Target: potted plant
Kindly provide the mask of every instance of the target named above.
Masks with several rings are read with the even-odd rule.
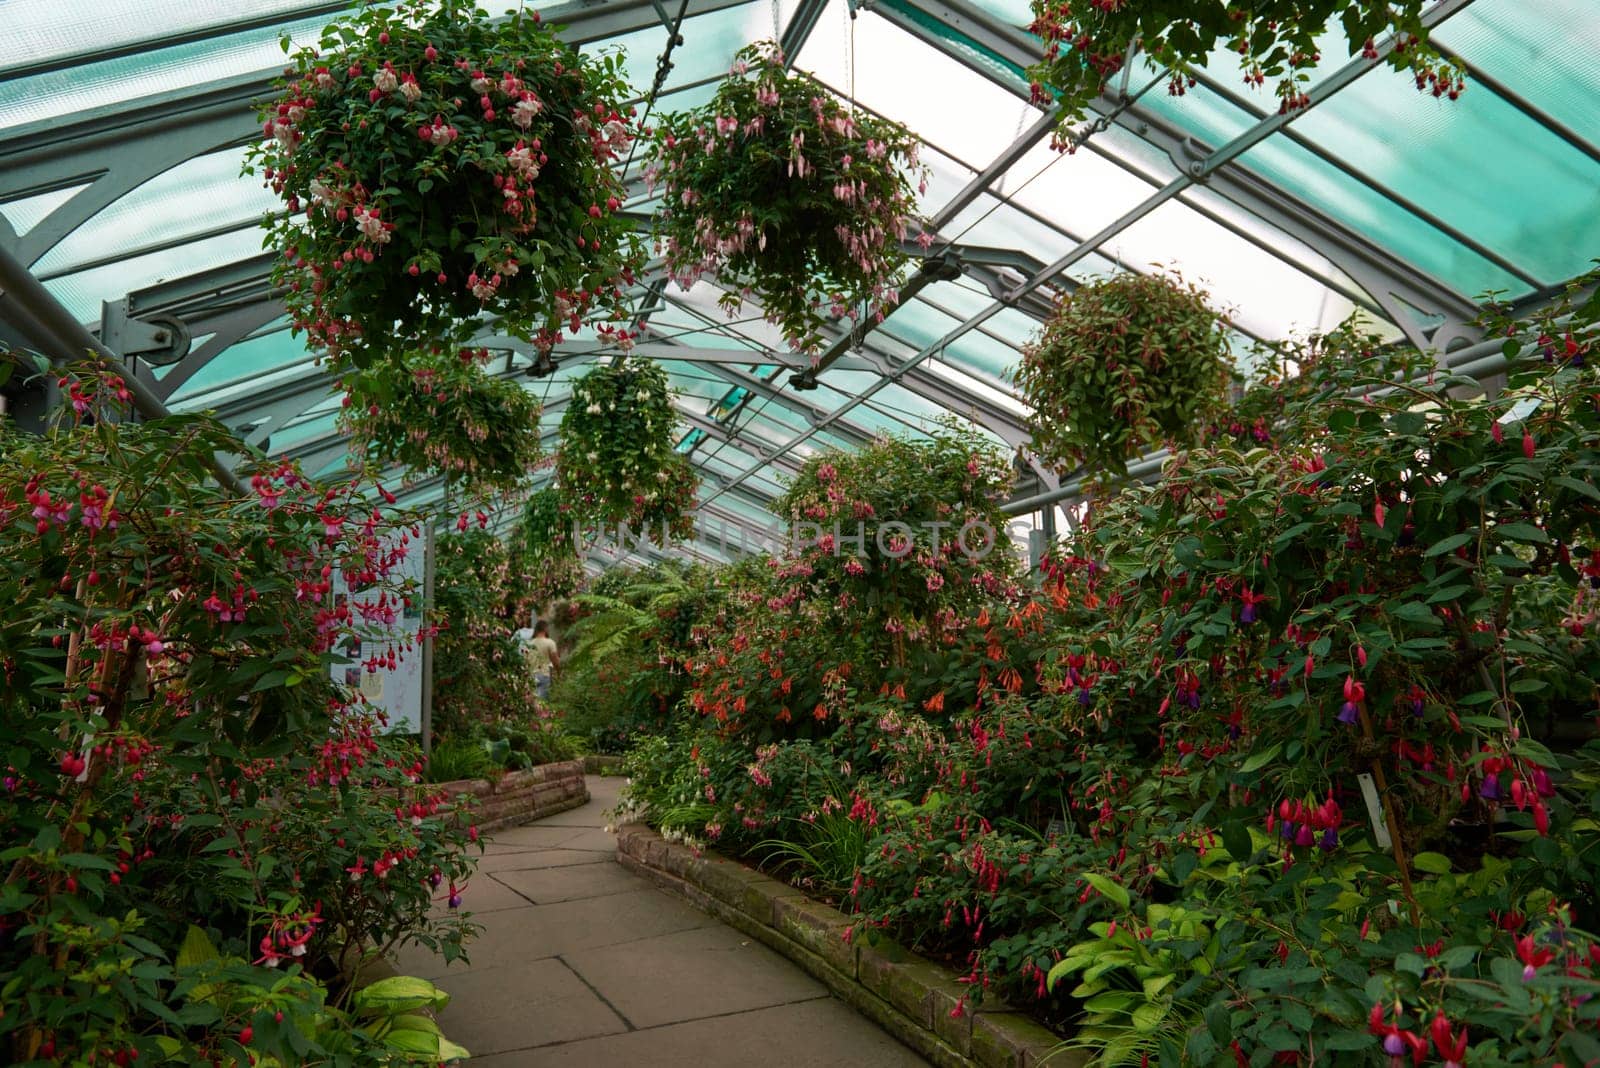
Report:
[[[722,304],[734,309],[747,294],[755,296],[795,348],[814,351],[821,342],[825,316],[882,315],[896,303],[899,284],[909,259],[900,244],[916,211],[913,181],[925,189],[925,169],[918,167],[918,143],[904,127],[848,107],[811,76],[790,70],[778,46],[768,41],[741,50],[730,75],[707,105],[667,117],[653,133],[653,158],[647,176],[665,186],[658,217],[658,235],[671,275],[685,287],[709,274],[727,290]]]
[[[283,252],[273,278],[283,289],[296,327],[333,358],[335,369],[398,360],[441,343],[466,343],[490,317],[506,332],[548,346],[597,307],[619,303],[637,249],[630,225],[618,212],[625,193],[613,164],[628,154],[634,136],[619,55],[587,56],[561,42],[533,11],[491,19],[469,0],[407,0],[397,6],[365,6],[326,29],[318,47],[296,51],[264,116],[263,137],[250,158],[288,209],[270,218],[268,243]]]
[[[522,482],[540,457],[539,401],[517,382],[490,374],[484,367],[490,351],[464,349],[457,353],[440,351],[406,358],[403,362],[349,372],[341,379],[347,393],[340,426],[352,435],[366,459],[380,466],[403,464],[415,472],[435,471],[470,495],[511,489]]]
[[[1129,457],[1168,440],[1190,440],[1202,415],[1224,405],[1231,376],[1225,322],[1209,305],[1202,290],[1174,275],[1121,272],[1064,294],[1038,338],[1026,348],[1017,379],[1033,415],[1029,421],[1033,451],[1043,461],[1063,469],[1080,466],[1122,473]]]
[[[687,536],[698,481],[688,460],[674,449],[671,433],[675,422],[665,370],[650,361],[631,360],[599,367],[574,382],[571,401],[563,416],[556,472],[561,494],[578,522],[628,524],[634,534]]]

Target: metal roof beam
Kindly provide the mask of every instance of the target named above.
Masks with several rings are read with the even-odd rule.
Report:
[[[1234,160],[1243,152],[1291,123],[1301,112],[1265,117],[1237,140],[1210,152],[1161,118],[1106,93],[1091,106],[1097,112],[1168,152],[1186,173],[1059,261],[1063,270],[1168,200],[1181,199],[1181,192],[1197,180],[1308,246],[1354,278],[1420,344],[1428,343],[1415,317],[1395,298],[1460,324],[1471,320],[1477,308],[1470,299],[1424,273],[1295,196],[1253,174]],[[939,20],[975,47],[1021,69],[1042,57],[1042,43],[1024,30],[999,22],[966,0],[902,1],[876,4],[872,10],[966,65],[993,79],[993,69],[973,60],[938,35],[930,35],[911,11]],[[1314,103],[1324,99],[1376,64],[1357,60],[1317,86],[1312,95]],[[1430,25],[1438,25],[1472,0],[1439,0],[1425,15]],[[1261,246],[1299,271],[1305,268],[1268,244]],[[1004,81],[997,83],[1020,96],[1027,91]]]
[[[23,236],[7,242],[14,256],[29,268],[64,236],[106,207],[150,179],[190,159],[216,150],[244,145],[260,135],[255,106],[271,94],[273,79],[281,75],[281,66],[194,86],[187,86],[97,109],[92,113],[25,124],[0,134],[0,202],[88,183]],[[574,46],[600,41],[658,25],[653,0],[573,1],[540,12],[544,20],[562,28],[561,38]],[[748,0],[686,0],[686,18],[742,5]]]

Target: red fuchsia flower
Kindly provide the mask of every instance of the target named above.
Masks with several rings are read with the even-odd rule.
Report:
[[[1534,458],[1536,449],[1534,439],[1530,432],[1525,431],[1523,436],[1522,445],[1523,451],[1526,458],[1530,459]]]
[[[1246,589],[1240,592],[1239,597],[1242,604],[1239,620],[1241,624],[1250,624],[1257,621],[1256,606],[1269,600],[1266,595],[1258,595]]]
[[[1533,935],[1524,935],[1516,940],[1515,944],[1517,956],[1524,964],[1523,978],[1525,982],[1530,981],[1535,977],[1539,968],[1551,961],[1555,955],[1553,950],[1536,946]]]
[[[1348,674],[1344,684],[1344,700],[1337,718],[1339,722],[1349,725],[1355,724],[1359,717],[1359,705],[1365,698],[1364,685]]]
[[[1435,1017],[1430,1028],[1432,1040],[1439,1056],[1446,1061],[1445,1068],[1460,1068],[1465,1056],[1468,1045],[1468,1032],[1464,1025],[1457,1034],[1441,1010]]]
[[[1375,1003],[1369,1015],[1369,1032],[1381,1038],[1383,1051],[1390,1057],[1390,1068],[1400,1068],[1404,1056],[1409,1053],[1413,1065],[1422,1065],[1430,1047],[1425,1039],[1401,1028],[1396,1024],[1387,1024],[1381,1004]]]

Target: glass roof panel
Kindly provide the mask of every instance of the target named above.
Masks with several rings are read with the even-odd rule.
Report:
[[[194,87],[234,76],[281,69],[283,56],[277,40],[287,31],[295,46],[315,42],[328,18],[319,16],[275,26],[268,26],[224,37],[192,42],[7,81],[0,82],[0,130],[81,112],[90,112],[130,100]]]
[[[92,4],[63,4],[50,0],[11,0],[6,4],[7,32],[6,63],[15,67],[68,58],[86,51],[101,51],[148,43],[159,43],[173,35],[225,30],[240,21],[276,17],[281,21],[293,18],[299,12],[330,7],[329,3],[306,0],[105,0]]]
[[[222,401],[206,397],[225,384],[249,377],[251,388],[259,389],[272,373],[299,363],[304,365],[303,375],[321,377],[321,369],[304,364],[308,355],[303,337],[296,337],[287,329],[279,329],[233,344],[208,362],[177,389],[169,400],[169,406],[176,408],[191,400],[200,402],[207,407]]]
[[[82,264],[101,262],[148,246],[153,242],[166,243],[228,227],[253,230],[264,213],[280,206],[276,196],[258,181],[239,177],[245,154],[242,149],[229,149],[188,160],[159,175],[107,207],[52,247],[32,268],[41,278],[73,272]],[[255,252],[261,250],[261,236],[255,233]]]
[[[258,231],[251,228],[191,242],[176,248],[146,254],[46,281],[45,285],[79,322],[98,323],[102,301],[119,299],[126,294],[162,281],[186,276],[260,255],[261,241]]]
[[[1416,92],[1407,75],[1383,67],[1362,78],[1339,95],[1304,115],[1296,124],[1299,131],[1346,160],[1358,160],[1388,188],[1416,202],[1546,284],[1561,281],[1581,271],[1600,244],[1600,212],[1594,211],[1600,182],[1600,165],[1545,129],[1492,92],[1476,86],[1451,103]],[[1371,122],[1374,113],[1386,115],[1382,124]]]
[[[1478,0],[1435,31],[1434,39],[1460,53],[1478,70],[1511,88],[1527,102],[1595,143],[1600,139],[1600,124],[1596,117],[1596,101],[1600,99],[1600,65],[1595,62],[1596,44],[1592,29],[1595,8],[1591,0]],[[1587,36],[1582,31],[1585,26],[1592,26]]]
[[[54,211],[88,185],[77,184],[48,192],[20,198],[0,204],[0,213],[18,236],[25,235]]]
[[[838,91],[854,97],[859,103],[910,128],[929,144],[969,165],[982,166],[1006,147],[1037,113],[1017,96],[884,19],[869,13],[851,19],[845,0],[830,0],[795,64]],[[981,114],[983,122],[970,121]]]

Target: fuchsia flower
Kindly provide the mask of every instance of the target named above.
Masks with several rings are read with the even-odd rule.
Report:
[[[1344,685],[1344,695],[1345,699],[1337,716],[1338,721],[1350,725],[1355,724],[1359,718],[1359,705],[1365,698],[1364,686],[1351,676],[1347,676]]]

